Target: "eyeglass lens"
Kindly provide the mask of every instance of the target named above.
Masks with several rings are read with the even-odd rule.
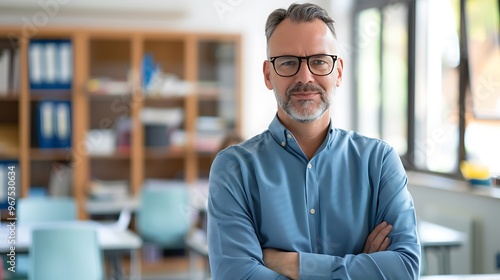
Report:
[[[292,56],[282,56],[274,58],[274,67],[278,75],[285,76],[291,76],[295,75],[299,71],[301,64],[301,59],[307,59],[309,69],[313,74],[318,75],[326,75],[330,74],[333,68],[335,61],[333,57],[328,55],[314,55],[307,58],[303,58]]]

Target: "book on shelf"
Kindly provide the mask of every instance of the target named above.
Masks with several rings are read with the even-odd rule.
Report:
[[[144,93],[147,96],[171,97],[178,96],[185,96],[193,91],[195,87],[193,83],[181,79],[174,74],[164,72],[161,68],[159,63],[155,62],[153,55],[150,52],[144,55],[142,62],[142,77]]]
[[[197,131],[195,145],[197,151],[202,152],[215,152],[220,146],[225,138],[226,128],[227,125],[224,118],[212,116],[199,116],[196,120],[196,127]]]
[[[72,44],[69,39],[34,39],[30,41],[28,52],[30,89],[71,89],[73,73],[73,55]]]
[[[94,200],[98,200],[113,201],[126,199],[130,197],[129,190],[129,186],[128,181],[124,180],[107,180],[93,179],[90,184],[89,197]]]
[[[72,195],[72,191],[71,187],[72,185],[73,171],[72,167],[66,164],[59,163],[53,161],[50,175],[48,187],[48,192],[50,196],[64,197],[68,197]]]
[[[116,148],[117,152],[124,154],[128,154],[130,152],[131,140],[131,136],[132,122],[131,118],[127,117],[128,118],[122,118],[116,121]]]
[[[170,146],[172,132],[179,128],[181,126],[184,116],[184,110],[181,108],[174,108],[164,109],[145,107],[141,113],[141,120],[145,128],[144,138],[145,136],[144,142],[146,147],[166,147]]]
[[[15,199],[20,196],[20,192],[18,187],[20,182],[20,172],[18,164],[18,161],[12,160],[0,160],[0,209],[4,209],[8,207],[9,203],[15,202]],[[11,201],[9,201],[9,196],[10,198]]]
[[[86,141],[86,150],[89,155],[100,156],[109,156],[114,154],[116,149],[117,141],[117,132],[113,129],[92,129],[87,132]]]
[[[71,105],[70,101],[55,101],[43,100],[38,103],[34,120],[34,124],[36,132],[33,135],[33,146],[44,149],[59,148],[67,148],[71,147],[71,133],[72,129],[71,122]]]
[[[9,49],[4,49],[0,51],[0,95],[5,95],[8,93],[9,89],[10,70],[9,69],[11,62],[11,50]]]
[[[2,49],[0,47],[0,96],[5,96],[8,94],[17,94],[19,90],[19,78],[20,74],[19,65],[19,56],[20,52],[19,49],[6,48]]]
[[[95,95],[126,95],[132,93],[132,87],[130,81],[123,81],[115,80],[108,78],[94,78],[87,81],[86,85],[88,93]]]

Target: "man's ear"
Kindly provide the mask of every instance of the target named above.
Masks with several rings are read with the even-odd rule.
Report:
[[[336,82],[336,87],[339,87],[341,85],[343,76],[343,59],[339,57],[336,62],[337,66],[336,64],[337,77]]]
[[[271,89],[272,91],[273,87],[272,83],[270,79],[271,71],[273,71],[272,66],[272,65],[269,61],[265,60],[263,63],[263,70],[264,78],[266,86],[270,91]]]

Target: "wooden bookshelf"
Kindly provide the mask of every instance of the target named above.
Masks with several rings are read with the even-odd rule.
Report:
[[[53,162],[61,162],[71,166],[73,173],[73,192],[78,204],[79,217],[83,219],[90,217],[84,207],[92,178],[104,180],[128,180],[130,187],[130,194],[137,196],[144,181],[150,178],[177,179],[182,178],[188,182],[193,182],[201,176],[206,176],[213,153],[196,151],[198,116],[222,117],[226,122],[225,133],[233,132],[241,133],[241,112],[240,108],[241,82],[241,36],[237,34],[222,34],[189,32],[71,27],[40,27],[34,32],[26,32],[22,26],[0,26],[0,46],[19,49],[19,89],[0,96],[0,121],[17,127],[19,142],[16,153],[8,154],[9,159],[18,160],[21,172],[20,193],[23,198],[29,195],[30,186],[48,185],[50,166]],[[54,89],[34,90],[30,89],[29,66],[30,43],[32,39],[71,40],[73,73],[70,90],[58,90]],[[38,103],[46,99],[70,101],[71,105],[71,149],[45,149],[33,146],[34,109]],[[149,108],[183,108],[182,128],[185,132],[185,144],[179,147],[145,147],[145,125],[141,119],[142,110]],[[130,145],[127,151],[117,151],[109,155],[95,155],[87,153],[85,146],[89,129],[114,128],[123,117],[130,119]],[[145,54],[152,54],[163,71],[174,75],[182,81],[188,82],[193,86],[187,93],[176,95],[153,95],[143,89],[142,65]],[[87,90],[87,81],[103,77],[130,82],[130,90],[122,95],[93,94]]]

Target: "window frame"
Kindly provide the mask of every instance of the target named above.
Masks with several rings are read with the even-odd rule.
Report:
[[[416,34],[417,0],[356,0],[353,7],[352,14],[352,25],[355,33],[351,40],[351,45],[356,47],[358,34],[358,20],[361,13],[365,10],[374,8],[379,10],[381,14],[384,8],[390,5],[400,3],[406,5],[408,13],[407,17],[408,39],[407,37],[408,46],[407,53],[408,57],[407,82],[407,152],[400,157],[407,171],[416,171],[437,174],[455,178],[463,178],[459,170],[460,162],[466,159],[465,139],[466,127],[466,115],[472,109],[467,107],[467,99],[471,93],[471,81],[468,52],[469,54],[467,33],[466,6],[467,0],[459,0],[460,9],[459,30],[460,59],[458,69],[459,80],[458,83],[458,100],[456,100],[458,107],[458,145],[457,152],[458,156],[455,170],[450,173],[441,173],[424,169],[416,168],[414,155],[416,147],[416,127],[415,123],[416,119],[416,113],[415,106],[416,98],[415,94],[416,82]],[[353,96],[352,105],[352,118],[355,131],[359,129],[359,110],[358,105],[359,99],[358,78],[356,74],[358,70],[358,54],[353,51],[353,67],[351,67]],[[381,117],[383,108],[379,107],[378,129],[381,131],[383,127],[383,121]],[[384,31],[383,18],[380,24],[381,31],[379,37],[383,37]],[[383,41],[380,38],[377,42],[382,50]],[[379,51],[379,58],[382,62],[382,51]],[[499,12],[500,14],[500,0],[498,0]]]

